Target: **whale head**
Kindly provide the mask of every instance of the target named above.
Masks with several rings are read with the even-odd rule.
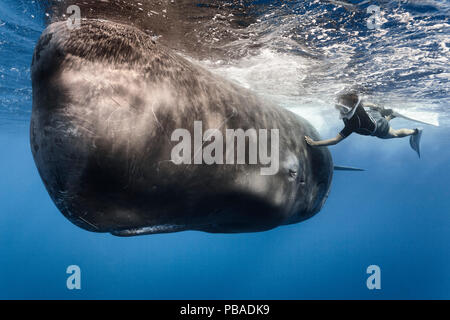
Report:
[[[305,135],[318,139],[317,131],[304,119],[282,108],[263,100],[250,91],[206,70],[196,63],[186,60],[170,47],[153,40],[151,35],[132,25],[97,19],[86,19],[78,29],[71,30],[64,21],[53,23],[45,30],[36,46],[32,64],[33,106],[30,132],[31,150],[41,177],[52,199],[58,208],[71,222],[86,230],[124,236],[191,230],[234,233],[262,231],[308,219],[320,210],[328,196],[333,170],[331,157],[327,148],[310,148],[303,139]],[[215,130],[225,137],[228,130],[279,130],[278,139],[269,141],[268,149],[279,152],[274,172],[262,173],[269,165],[260,163],[177,163],[171,155],[178,142],[171,139],[176,129],[183,129],[195,137],[195,122],[203,122],[203,130]],[[192,143],[192,160],[205,145],[201,141],[199,150]],[[228,159],[224,148],[224,159]]]

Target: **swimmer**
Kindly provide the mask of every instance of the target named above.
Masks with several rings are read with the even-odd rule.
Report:
[[[390,125],[389,121],[395,118],[392,109],[385,109],[374,105],[370,103],[363,103],[357,93],[353,92],[345,93],[339,95],[335,107],[340,112],[340,117],[346,126],[341,130],[336,137],[326,140],[316,141],[305,135],[305,140],[309,145],[314,147],[335,145],[346,138],[354,132],[358,134],[370,136],[375,136],[382,139],[386,139],[410,137],[410,144],[413,150],[415,150],[420,158],[420,150],[419,146],[422,130],[417,128],[415,129],[393,129]]]

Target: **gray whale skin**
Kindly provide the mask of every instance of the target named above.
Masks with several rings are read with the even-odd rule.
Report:
[[[70,30],[65,22],[51,23],[40,37],[33,56],[32,69],[33,104],[30,131],[31,150],[40,175],[53,201],[66,218],[83,229],[95,232],[108,232],[118,236],[126,236],[194,230],[216,233],[254,232],[268,230],[278,226],[300,222],[311,217],[321,209],[328,195],[333,171],[333,164],[328,148],[309,148],[304,141],[305,134],[318,139],[317,131],[304,119],[284,109],[264,101],[251,92],[216,75],[179,55],[165,45],[154,42],[152,37],[132,26],[105,20],[88,19],[82,21],[81,28]],[[169,161],[174,143],[170,138],[174,129],[187,128],[192,134],[194,121],[202,121],[204,130],[217,127],[225,136],[225,129],[279,129],[279,169],[277,174],[265,176],[260,174],[261,165],[205,165],[185,164],[177,165]]]

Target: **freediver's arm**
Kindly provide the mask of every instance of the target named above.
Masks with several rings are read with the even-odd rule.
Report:
[[[311,138],[309,136],[305,136],[305,139],[308,144],[315,147],[318,146],[326,146],[335,145],[341,141],[345,139],[341,134],[338,134],[337,136],[331,139],[325,140],[315,141]]]

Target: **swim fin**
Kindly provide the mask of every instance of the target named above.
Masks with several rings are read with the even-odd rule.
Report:
[[[410,136],[410,145],[413,150],[416,151],[420,159],[420,142],[423,130],[421,129],[417,129],[417,131],[414,135]]]

